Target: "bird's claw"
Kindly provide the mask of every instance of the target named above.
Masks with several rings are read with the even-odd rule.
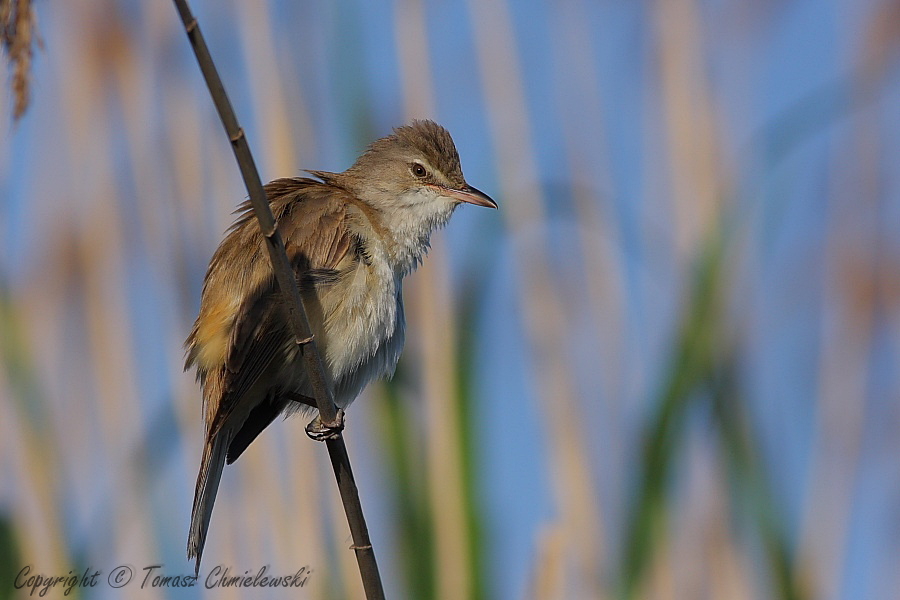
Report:
[[[312,439],[316,441],[324,441],[337,438],[344,429],[344,410],[338,407],[334,421],[327,423],[323,422],[318,414],[305,428],[307,435]]]

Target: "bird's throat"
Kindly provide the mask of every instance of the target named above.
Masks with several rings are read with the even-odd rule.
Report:
[[[393,238],[393,244],[387,244],[391,248],[389,255],[394,271],[401,277],[415,269],[423,260],[430,246],[430,236],[437,229],[444,226],[452,214],[456,204],[439,199],[428,202],[398,207],[387,221],[386,227]]]

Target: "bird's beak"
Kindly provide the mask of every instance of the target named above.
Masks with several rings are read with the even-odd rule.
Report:
[[[455,189],[449,188],[444,190],[444,195],[455,199],[461,202],[469,203],[475,205],[497,209],[499,205],[486,194],[471,186],[467,185],[460,189]]]

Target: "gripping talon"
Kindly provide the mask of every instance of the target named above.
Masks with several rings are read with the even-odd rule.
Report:
[[[337,438],[344,429],[344,410],[338,407],[334,421],[329,423],[323,423],[319,414],[307,425],[305,429],[308,436],[315,441],[324,441]]]

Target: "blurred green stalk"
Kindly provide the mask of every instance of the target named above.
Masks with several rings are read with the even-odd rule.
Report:
[[[398,544],[408,597],[425,600],[436,597],[437,571],[443,567],[435,563],[434,519],[441,517],[432,513],[423,483],[426,479],[424,464],[413,449],[423,446],[401,392],[405,384],[402,359],[395,377],[382,386],[381,403],[382,440],[385,445],[394,482],[391,490],[399,527]],[[457,433],[463,468],[464,501],[468,567],[472,573],[473,585],[470,598],[480,600],[488,598],[485,574],[485,542],[481,509],[478,500],[478,459],[474,423],[477,411],[474,405],[473,378],[475,332],[474,319],[478,303],[477,292],[481,287],[473,282],[462,294],[462,307],[457,347],[446,350],[457,354],[457,396],[455,405],[459,413],[460,428]]]
[[[641,597],[641,588],[655,554],[664,539],[668,517],[668,488],[672,471],[686,437],[685,420],[693,402],[711,399],[715,431],[722,446],[725,468],[734,484],[731,508],[737,514],[748,508],[752,527],[762,539],[766,566],[772,576],[773,597],[785,600],[801,600],[808,597],[801,588],[785,530],[778,517],[779,512],[759,461],[756,445],[739,410],[734,355],[724,336],[724,289],[723,273],[725,261],[724,228],[720,228],[703,251],[691,287],[689,302],[675,343],[669,371],[657,397],[657,409],[651,417],[643,437],[642,455],[634,508],[625,530],[621,597],[628,599]]]
[[[482,464],[477,453],[476,424],[478,411],[475,405],[474,382],[474,370],[476,331],[476,308],[481,305],[478,290],[484,290],[482,277],[479,273],[479,282],[470,284],[464,291],[461,303],[463,308],[458,321],[459,325],[456,363],[458,368],[457,379],[459,417],[456,422],[460,424],[459,432],[464,486],[463,495],[468,541],[469,570],[472,575],[473,587],[472,600],[484,600],[488,597],[486,584],[485,561],[485,541],[481,508],[478,502],[478,465]]]
[[[714,356],[721,318],[721,271],[722,253],[721,243],[718,239],[704,251],[692,285],[688,306],[674,348],[670,369],[659,393],[656,410],[643,436],[640,472],[634,509],[626,528],[623,577],[623,597],[630,599],[638,596],[639,586],[665,529],[669,479],[673,463],[684,436],[684,422],[693,394],[710,377],[714,367]]]
[[[406,582],[407,597],[427,599],[435,597],[434,536],[431,513],[426,496],[421,462],[414,459],[420,455],[410,452],[411,448],[419,446],[421,441],[414,436],[415,429],[409,418],[408,409],[404,404],[400,390],[403,386],[402,359],[394,378],[385,382],[382,387],[382,440],[385,445],[394,480],[391,490],[399,528],[398,545],[400,560]]]

